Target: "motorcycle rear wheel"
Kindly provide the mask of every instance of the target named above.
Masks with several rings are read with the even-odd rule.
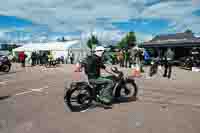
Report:
[[[89,88],[88,89],[86,85],[85,87],[79,86],[74,87],[76,88],[66,90],[64,98],[64,101],[65,103],[72,112],[78,112],[88,109],[91,105],[93,99],[91,98],[92,94]],[[73,97],[74,93],[75,95],[77,91],[78,92],[77,96]]]
[[[6,64],[5,63],[2,67],[3,72],[9,72],[10,70],[10,66]]]

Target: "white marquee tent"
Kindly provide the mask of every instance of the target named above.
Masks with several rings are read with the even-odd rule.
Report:
[[[79,45],[80,41],[76,40],[72,41],[64,42],[56,42],[40,43],[34,43],[26,44],[22,46],[12,50],[14,51],[12,52],[19,52],[23,51],[26,52],[41,51],[48,51],[46,50],[53,51],[64,51],[70,48],[73,48],[73,45]]]
[[[72,40],[74,41],[61,42],[57,42],[39,43],[32,43],[26,44],[22,46],[15,49],[13,49],[13,55],[15,55],[16,56],[18,52],[20,52],[24,51],[28,56],[29,59],[30,57],[32,52],[35,51],[52,51],[54,58],[61,57],[59,56],[64,56],[66,60],[69,50],[70,50],[74,53],[75,57],[75,62],[81,58],[82,57],[86,56],[86,55],[89,51],[89,50],[86,46],[82,46],[80,41],[78,40]]]

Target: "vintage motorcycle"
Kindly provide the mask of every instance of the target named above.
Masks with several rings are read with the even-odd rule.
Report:
[[[88,109],[92,104],[93,106],[93,101],[97,102],[98,104],[98,99],[97,97],[99,96],[101,88],[104,86],[102,85],[97,85],[93,83],[83,81],[81,82],[73,82],[71,83],[69,88],[65,88],[64,101],[65,103],[69,108],[72,112],[77,112]],[[112,76],[105,77],[114,81],[113,93],[114,101],[117,100],[121,99],[119,98],[129,101],[134,99],[135,101],[138,92],[138,88],[133,77],[125,77],[123,73],[124,72],[119,71],[116,67],[111,68],[111,70],[119,76],[110,75]]]
[[[11,63],[8,58],[8,57],[1,55],[0,56],[0,71],[3,72],[9,72],[11,67]]]

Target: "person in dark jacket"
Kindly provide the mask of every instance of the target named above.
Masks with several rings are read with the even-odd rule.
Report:
[[[165,68],[163,77],[168,77],[169,80],[171,77],[172,70],[172,66],[174,57],[174,52],[169,48],[166,52],[164,56],[164,68]]]
[[[35,66],[36,64],[36,60],[37,59],[36,55],[37,57],[36,52],[32,52],[31,58],[32,62],[32,66]]]
[[[89,82],[95,83],[96,84],[105,85],[105,86],[100,92],[99,100],[105,105],[111,106],[112,100],[112,88],[114,85],[113,81],[112,80],[101,77],[100,70],[101,69],[103,69],[107,71],[105,72],[111,73],[113,73],[106,70],[106,66],[103,64],[102,57],[103,54],[105,49],[101,46],[97,46],[95,50],[94,54],[91,55],[90,58],[88,58],[82,61],[82,66],[84,66],[85,72],[88,78]],[[87,66],[84,65],[88,64],[87,65]]]

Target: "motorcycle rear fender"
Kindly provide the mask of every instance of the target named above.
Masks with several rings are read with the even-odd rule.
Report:
[[[81,87],[79,88],[87,87],[91,89],[91,88],[87,82],[81,81],[77,81],[79,82],[73,82],[71,83],[69,88],[67,89],[74,89],[76,87]]]

